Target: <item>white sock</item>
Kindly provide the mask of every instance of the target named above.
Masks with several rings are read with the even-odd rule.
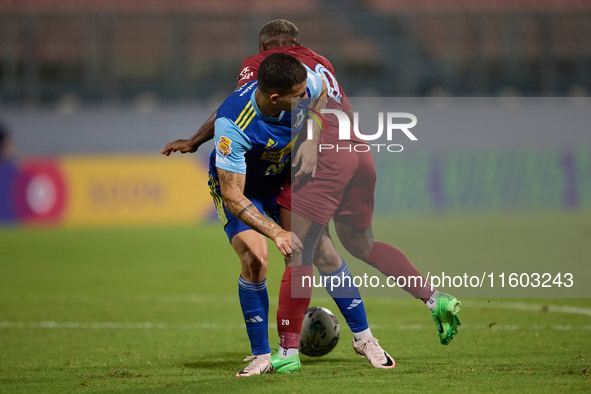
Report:
[[[370,328],[368,326],[368,328],[362,331],[357,333],[353,333],[355,342],[356,341],[360,341],[367,337],[372,335]]]
[[[294,355],[298,354],[298,348],[285,348],[281,346],[280,346],[279,350],[279,354],[284,358],[287,358]]]
[[[434,309],[436,305],[436,302],[437,294],[440,292],[436,290],[435,291],[430,297],[427,301],[426,304],[429,309],[432,310]]]

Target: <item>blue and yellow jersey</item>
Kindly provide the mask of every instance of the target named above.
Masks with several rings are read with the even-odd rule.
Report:
[[[273,189],[278,190],[289,175],[289,167],[292,145],[292,140],[303,127],[307,107],[311,101],[319,98],[322,90],[322,78],[308,68],[307,93],[309,98],[302,101],[294,112],[296,119],[291,119],[292,112],[284,111],[276,118],[270,118],[261,114],[255,99],[255,93],[258,83],[253,81],[244,85],[227,98],[217,111],[214,139],[215,146],[210,158],[210,183],[217,184],[217,168],[246,175],[245,195],[252,193],[260,194]]]

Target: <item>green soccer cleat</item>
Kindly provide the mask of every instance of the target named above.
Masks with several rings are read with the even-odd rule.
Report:
[[[461,326],[461,324],[457,316],[460,309],[459,307],[461,303],[453,296],[445,293],[438,293],[437,295],[435,308],[431,312],[432,316],[437,328],[439,335],[441,345],[448,345],[449,343],[457,333],[457,328]]]
[[[281,356],[279,352],[275,352],[271,357],[271,364],[274,370],[279,373],[289,373],[296,372],[300,371],[301,367],[301,363],[299,357],[299,353],[285,358]]]

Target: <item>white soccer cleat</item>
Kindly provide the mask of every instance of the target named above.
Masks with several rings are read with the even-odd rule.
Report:
[[[271,354],[256,355],[252,355],[244,359],[243,361],[251,361],[250,364],[241,371],[236,374],[237,377],[249,376],[267,373],[272,371],[271,358]]]
[[[378,368],[391,369],[395,367],[395,361],[388,353],[384,351],[378,343],[377,339],[371,335],[359,341],[353,340],[353,347],[357,354],[366,357],[367,359],[374,368]]]

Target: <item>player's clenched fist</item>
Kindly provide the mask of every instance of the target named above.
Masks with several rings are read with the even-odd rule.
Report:
[[[281,230],[277,235],[274,240],[280,252],[285,256],[289,256],[293,253],[297,253],[302,251],[303,246],[296,234],[288,231]]]

